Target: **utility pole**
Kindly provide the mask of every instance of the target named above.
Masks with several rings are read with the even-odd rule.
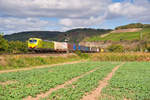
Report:
[[[144,33],[140,32],[140,52],[143,52],[142,45],[143,34]]]
[[[70,39],[68,34],[65,34],[65,41],[67,44],[67,46]],[[67,49],[67,54],[69,54],[69,49]]]

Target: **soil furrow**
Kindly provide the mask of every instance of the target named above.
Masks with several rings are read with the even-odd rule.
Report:
[[[98,100],[98,98],[101,94],[102,89],[108,85],[108,81],[110,80],[117,69],[125,63],[121,63],[121,64],[115,67],[112,71],[112,72],[107,75],[103,80],[99,82],[99,85],[95,90],[84,96],[83,97],[81,100]]]
[[[80,78],[81,78],[97,70],[99,68],[96,68],[92,70],[83,74],[80,76],[74,78],[68,81],[61,85],[56,86],[56,87],[49,90],[48,92],[39,94],[35,97],[37,98],[34,98],[30,96],[27,96],[29,97],[22,99],[25,100],[38,100],[42,98],[44,98],[51,94],[53,92],[59,89],[63,88],[67,85],[71,84],[76,81]]]
[[[0,82],[0,85],[6,85],[10,84],[17,83],[17,81],[7,81],[5,82]]]

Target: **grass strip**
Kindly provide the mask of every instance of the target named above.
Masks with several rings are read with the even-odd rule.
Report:
[[[91,55],[91,60],[98,61],[139,61],[140,62],[144,61],[149,62],[150,60],[150,53],[142,53],[138,52],[140,53],[96,53]]]
[[[56,57],[49,56],[47,57],[34,57],[30,56],[16,55],[7,55],[6,57],[4,56],[0,57],[0,70],[14,69],[25,68],[33,67],[33,66],[48,65],[62,63],[66,62],[77,61],[81,60],[83,59],[78,56],[73,55],[64,57],[58,57],[60,56]]]

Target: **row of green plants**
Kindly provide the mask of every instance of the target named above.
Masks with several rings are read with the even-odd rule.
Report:
[[[52,92],[53,93],[48,96],[49,97],[44,98],[44,100],[79,100],[87,93],[91,91],[96,88],[99,84],[99,81],[103,79],[105,77],[106,77],[107,74],[111,72],[113,68],[119,64],[120,63],[112,63],[114,64],[106,62],[100,62],[104,64],[104,65],[101,64],[99,65],[97,70],[83,77],[82,77],[76,81],[69,85],[65,86],[65,88],[62,88],[56,91]]]
[[[129,62],[127,63],[121,67],[120,68],[115,74],[109,82],[109,85],[105,88],[102,90],[102,94],[99,99],[100,100],[133,100],[150,100],[150,67],[150,63],[144,62],[138,63],[140,62]]]
[[[83,62],[85,63],[69,64],[63,65],[51,67],[36,69],[34,69],[26,71],[13,72],[0,74],[0,82],[5,82],[12,81],[12,83],[3,85],[1,83],[0,86],[0,100],[19,100],[23,98],[25,98],[29,96],[36,97],[37,94],[43,93],[47,91],[52,88],[56,87],[58,85],[62,84],[67,81],[70,80],[75,77],[79,76],[96,68],[100,66],[102,67],[103,66],[110,65],[109,63],[93,62]],[[107,69],[106,67],[105,69]]]
[[[16,41],[8,41],[4,39],[2,34],[0,34],[0,53],[27,53],[28,52],[27,43],[26,42]]]

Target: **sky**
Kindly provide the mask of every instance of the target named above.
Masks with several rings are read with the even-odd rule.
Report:
[[[113,29],[118,26],[133,23],[137,23],[137,22],[149,24],[150,22],[150,0],[0,0],[0,32],[4,32],[4,34],[11,34],[16,32],[27,31],[66,31],[71,29],[80,28],[86,28],[105,29]]]

